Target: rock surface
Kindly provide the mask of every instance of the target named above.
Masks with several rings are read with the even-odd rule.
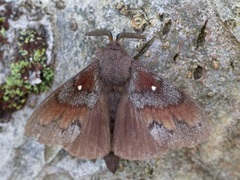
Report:
[[[54,46],[54,50],[48,55],[49,63],[55,62],[55,81],[51,90],[39,96],[32,95],[29,101],[37,97],[37,103],[41,102],[52,90],[81,70],[94,59],[94,52],[105,46],[108,41],[107,38],[89,38],[84,36],[85,33],[94,29],[107,28],[115,35],[124,30],[132,32],[142,32],[147,38],[146,42],[134,40],[125,40],[124,45],[131,56],[135,56],[145,65],[182,88],[187,93],[204,105],[214,124],[214,132],[207,142],[195,148],[185,148],[178,150],[171,150],[155,159],[146,161],[133,161],[121,160],[119,169],[114,176],[107,170],[103,160],[99,159],[95,161],[83,160],[73,157],[57,146],[45,146],[24,135],[24,129],[28,118],[33,111],[29,104],[23,109],[14,113],[11,122],[0,124],[0,179],[28,180],[35,179],[43,180],[62,179],[160,179],[229,179],[236,180],[240,178],[240,63],[240,6],[239,1],[229,0],[201,0],[194,1],[184,0],[180,1],[174,0],[153,1],[147,0],[131,1],[112,1],[78,0],[72,1],[60,0],[24,1],[8,0],[14,7],[18,7],[23,13],[17,21],[9,20],[11,29],[7,35],[10,40],[12,33],[21,28],[25,28],[39,24],[45,25],[49,35],[49,45]],[[7,69],[0,69],[1,83],[8,72]],[[4,57],[11,63],[12,46]],[[5,67],[0,63],[0,68]]]

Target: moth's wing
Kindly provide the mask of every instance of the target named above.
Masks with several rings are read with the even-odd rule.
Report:
[[[82,71],[66,82],[50,94],[37,108],[28,120],[25,131],[27,135],[36,137],[39,142],[46,144],[54,144],[63,145],[66,150],[71,154],[80,158],[93,159],[105,156],[110,152],[110,138],[108,106],[105,94],[101,93],[102,87],[99,77],[99,71],[98,61],[95,61]]]
[[[177,148],[194,145],[206,141],[212,130],[212,124],[205,111],[192,99],[172,84],[143,67],[136,62],[132,63],[131,79],[127,89],[127,93],[122,97],[118,106],[114,130],[114,137],[113,144],[114,154],[122,158],[136,160],[153,158],[164,152],[169,148]]]
[[[153,137],[150,133],[147,124],[138,110],[126,94],[124,94],[121,99],[118,106],[114,127],[113,142],[113,150],[115,155],[125,159],[134,160],[140,160],[153,158],[157,156],[161,152],[165,152],[166,148],[167,147],[161,146],[155,141]]]

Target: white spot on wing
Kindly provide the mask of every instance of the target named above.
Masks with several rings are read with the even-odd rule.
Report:
[[[64,84],[61,89],[58,95],[58,99],[60,103],[66,103],[70,104],[74,106],[82,105],[84,104],[88,106],[89,107],[93,108],[97,101],[99,97],[100,92],[100,88],[101,86],[99,82],[98,76],[98,72],[96,71],[95,70],[94,79],[94,87],[93,89],[90,93],[82,90],[78,92],[80,93],[75,93],[76,87],[78,91],[78,88],[75,84],[76,80],[79,80],[81,77],[81,73],[79,76],[79,74],[74,77]],[[94,67],[94,71],[98,64],[94,63],[90,65],[89,65],[88,69],[83,72],[86,72],[91,71]]]
[[[151,86],[152,91],[154,91],[158,88],[156,86]]]
[[[180,91],[172,84],[166,80],[154,74],[152,75],[155,80],[161,84],[160,89],[156,86],[152,85],[148,88],[151,90],[143,94],[136,91],[136,86],[135,82],[138,78],[138,70],[143,71],[147,73],[151,72],[145,68],[141,67],[133,67],[133,71],[132,78],[130,82],[130,86],[128,90],[129,95],[130,93],[130,98],[134,105],[139,108],[142,108],[147,105],[157,107],[162,106],[166,106],[170,104],[174,105],[178,104],[180,100],[182,100],[183,97]],[[159,94],[153,92],[157,91],[156,90],[160,90]],[[159,95],[161,92],[161,98]]]
[[[82,85],[79,85],[78,88],[79,92],[82,88]]]

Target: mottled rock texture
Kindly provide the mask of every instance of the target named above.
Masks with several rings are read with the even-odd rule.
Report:
[[[5,33],[12,45],[14,41],[13,36],[20,29],[41,24],[45,26],[50,38],[48,44],[55,47],[48,57],[48,62],[54,64],[55,74],[55,81],[51,90],[38,96],[32,95],[23,109],[14,113],[10,122],[0,124],[0,179],[28,180],[35,179],[43,180],[60,179],[149,179],[227,179],[236,180],[240,178],[240,62],[240,2],[236,0],[198,0],[194,1],[186,0],[151,0],[126,1],[92,0],[39,0],[28,1],[7,0],[22,12],[16,20],[10,19],[10,29]],[[33,111],[34,99],[39,103],[55,88],[81,70],[94,59],[94,52],[106,45],[108,39],[103,37],[95,38],[90,38],[83,36],[87,31],[100,28],[107,28],[115,35],[123,30],[142,33],[147,37],[147,41],[124,40],[123,44],[131,56],[136,56],[143,64],[180,87],[204,106],[214,124],[214,132],[207,142],[194,148],[185,148],[178,150],[171,150],[155,159],[146,161],[133,161],[121,160],[119,169],[114,176],[107,170],[103,160],[99,159],[95,161],[83,160],[72,157],[60,147],[43,145],[24,135],[24,129],[28,118]],[[4,55],[5,63],[0,62],[0,81],[2,84],[9,71],[9,64],[13,60],[14,46],[6,45],[0,49],[8,48]]]

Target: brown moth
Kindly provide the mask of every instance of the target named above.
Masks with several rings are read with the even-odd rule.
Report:
[[[110,31],[104,30],[98,30],[85,34],[88,36],[108,36],[111,42],[102,50],[97,53],[94,61],[83,70],[77,74],[54,91],[39,105],[29,119],[25,129],[27,135],[36,137],[39,142],[46,144],[54,144],[63,145],[64,149],[72,155],[80,158],[89,159],[104,158],[108,169],[113,173],[117,170],[120,158],[132,160],[143,160],[155,158],[170,148],[178,148],[195,145],[206,141],[212,130],[212,124],[205,111],[191,98],[171,83],[155,74],[128,55],[118,42],[122,38],[130,38],[145,39],[140,35],[132,33],[120,33],[114,42]]]

